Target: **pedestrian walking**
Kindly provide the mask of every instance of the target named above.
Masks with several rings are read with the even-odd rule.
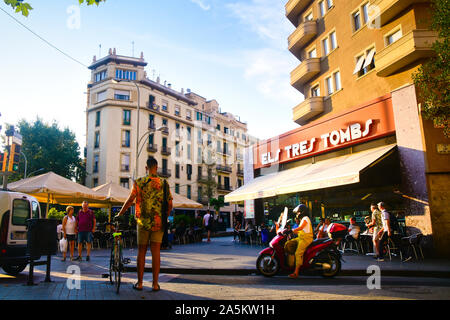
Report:
[[[386,209],[386,205],[383,201],[378,203],[378,208],[381,212],[382,222],[382,227],[378,232],[378,239],[380,239],[376,242],[377,260],[378,261],[384,261],[384,256],[383,258],[384,253],[383,251],[385,242],[388,241],[389,237],[391,237],[391,232],[392,234],[390,223],[390,214]]]
[[[207,232],[207,242],[208,242],[212,241],[210,239],[212,229],[213,219],[212,215],[211,214],[211,210],[210,212],[208,209],[207,214],[204,215],[203,220],[203,225]]]
[[[146,168],[147,175],[136,180],[129,196],[120,211],[116,217],[123,215],[130,206],[136,201],[136,213],[138,249],[137,264],[137,282],[132,286],[136,290],[141,291],[143,287],[143,277],[145,266],[145,258],[149,242],[152,256],[152,270],[153,276],[152,291],[160,291],[160,286],[158,282],[159,278],[160,264],[160,253],[162,240],[164,231],[167,227],[167,218],[173,207],[171,194],[168,182],[157,175],[158,161],[152,157],[148,157]]]
[[[372,213],[371,222],[367,224],[366,225],[368,229],[373,228],[372,239],[373,246],[375,257],[379,258],[378,257],[377,246],[377,241],[379,241],[378,234],[378,233],[381,229],[383,225],[382,220],[381,213],[378,209],[378,208],[377,204],[372,203],[374,204],[371,204],[370,209]]]
[[[88,202],[83,200],[82,208],[79,212],[76,218],[76,222],[78,234],[78,256],[76,260],[82,261],[82,256],[83,242],[87,243],[86,244],[86,250],[87,252],[86,261],[90,261],[90,253],[93,240],[93,233],[95,232],[96,224],[96,219],[94,214],[92,210],[88,206]]]
[[[68,251],[70,252],[70,260],[73,261],[74,251],[76,239],[77,225],[77,221],[75,217],[73,216],[74,210],[75,209],[71,206],[67,206],[66,211],[67,215],[63,218],[62,228],[63,234],[64,239],[66,239],[68,243],[67,249],[63,254],[63,261],[66,261],[67,250]]]

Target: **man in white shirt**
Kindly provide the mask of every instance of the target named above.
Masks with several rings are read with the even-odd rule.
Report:
[[[390,214],[386,209],[386,204],[383,202],[379,202],[378,207],[381,212],[382,220],[382,227],[378,232],[377,240],[376,245],[377,257],[376,255],[377,261],[384,261],[383,254],[383,250],[384,244],[388,239],[391,235],[390,218]]]
[[[204,215],[203,220],[203,225],[207,231],[207,242],[210,242],[211,227],[211,223],[210,222],[212,221],[210,211],[208,211],[207,214]]]

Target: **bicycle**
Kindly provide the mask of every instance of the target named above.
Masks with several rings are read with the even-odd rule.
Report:
[[[117,219],[114,224],[108,223],[112,229],[113,233],[111,238],[112,242],[110,260],[109,271],[109,275],[110,283],[115,285],[117,295],[119,293],[121,281],[121,277],[124,270],[124,265],[130,263],[130,258],[124,258],[122,253],[123,249],[123,245],[122,234],[119,230],[119,225]]]

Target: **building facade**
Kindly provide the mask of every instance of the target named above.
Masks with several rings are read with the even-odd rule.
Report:
[[[315,217],[330,216],[343,220],[355,215],[361,218],[371,213],[367,210],[371,202],[385,201],[390,204],[390,209],[404,219],[405,227],[408,233],[422,232],[427,237],[427,245],[441,255],[450,255],[450,237],[447,230],[450,222],[449,199],[450,155],[438,146],[448,146],[449,142],[444,136],[441,128],[435,128],[431,121],[423,120],[420,110],[421,102],[411,77],[433,52],[432,45],[438,34],[429,27],[431,15],[430,2],[417,0],[351,0],[347,1],[327,0],[290,0],[285,4],[286,16],[295,28],[288,40],[288,50],[299,59],[299,65],[291,73],[291,85],[304,95],[304,101],[293,107],[293,120],[302,127],[260,143],[251,149],[253,157],[247,165],[253,167],[255,179],[246,186],[227,196],[227,201],[255,198],[255,210],[260,219],[270,206],[278,210],[285,204],[296,203],[301,200],[307,202]],[[289,170],[291,176],[296,174],[304,182],[289,181]],[[275,187],[276,183],[285,184],[285,188]],[[328,176],[321,176],[318,172],[329,172]]]
[[[87,187],[94,187],[111,181],[131,189],[133,178],[145,175],[145,168],[148,155],[157,159],[159,166],[158,174],[168,180],[172,191],[205,205],[206,210],[209,197],[223,196],[243,184],[243,148],[248,147],[251,140],[247,132],[247,124],[229,113],[222,113],[216,100],[208,100],[188,89],[178,92],[167,82],[161,83],[159,78],[155,81],[148,79],[145,70],[147,64],[142,55],[138,58],[117,55],[115,50],[110,49],[109,54],[100,60],[94,60],[89,68],[92,72],[91,80],[88,86],[88,99],[86,113],[86,151]],[[231,225],[232,212],[244,210],[237,205],[226,205],[221,211],[228,226]],[[136,173],[136,149],[139,154]]]

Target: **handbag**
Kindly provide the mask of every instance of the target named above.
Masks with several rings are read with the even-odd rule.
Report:
[[[63,237],[59,242],[59,247],[61,252],[67,252],[68,242],[67,244],[67,239],[66,239]]]

